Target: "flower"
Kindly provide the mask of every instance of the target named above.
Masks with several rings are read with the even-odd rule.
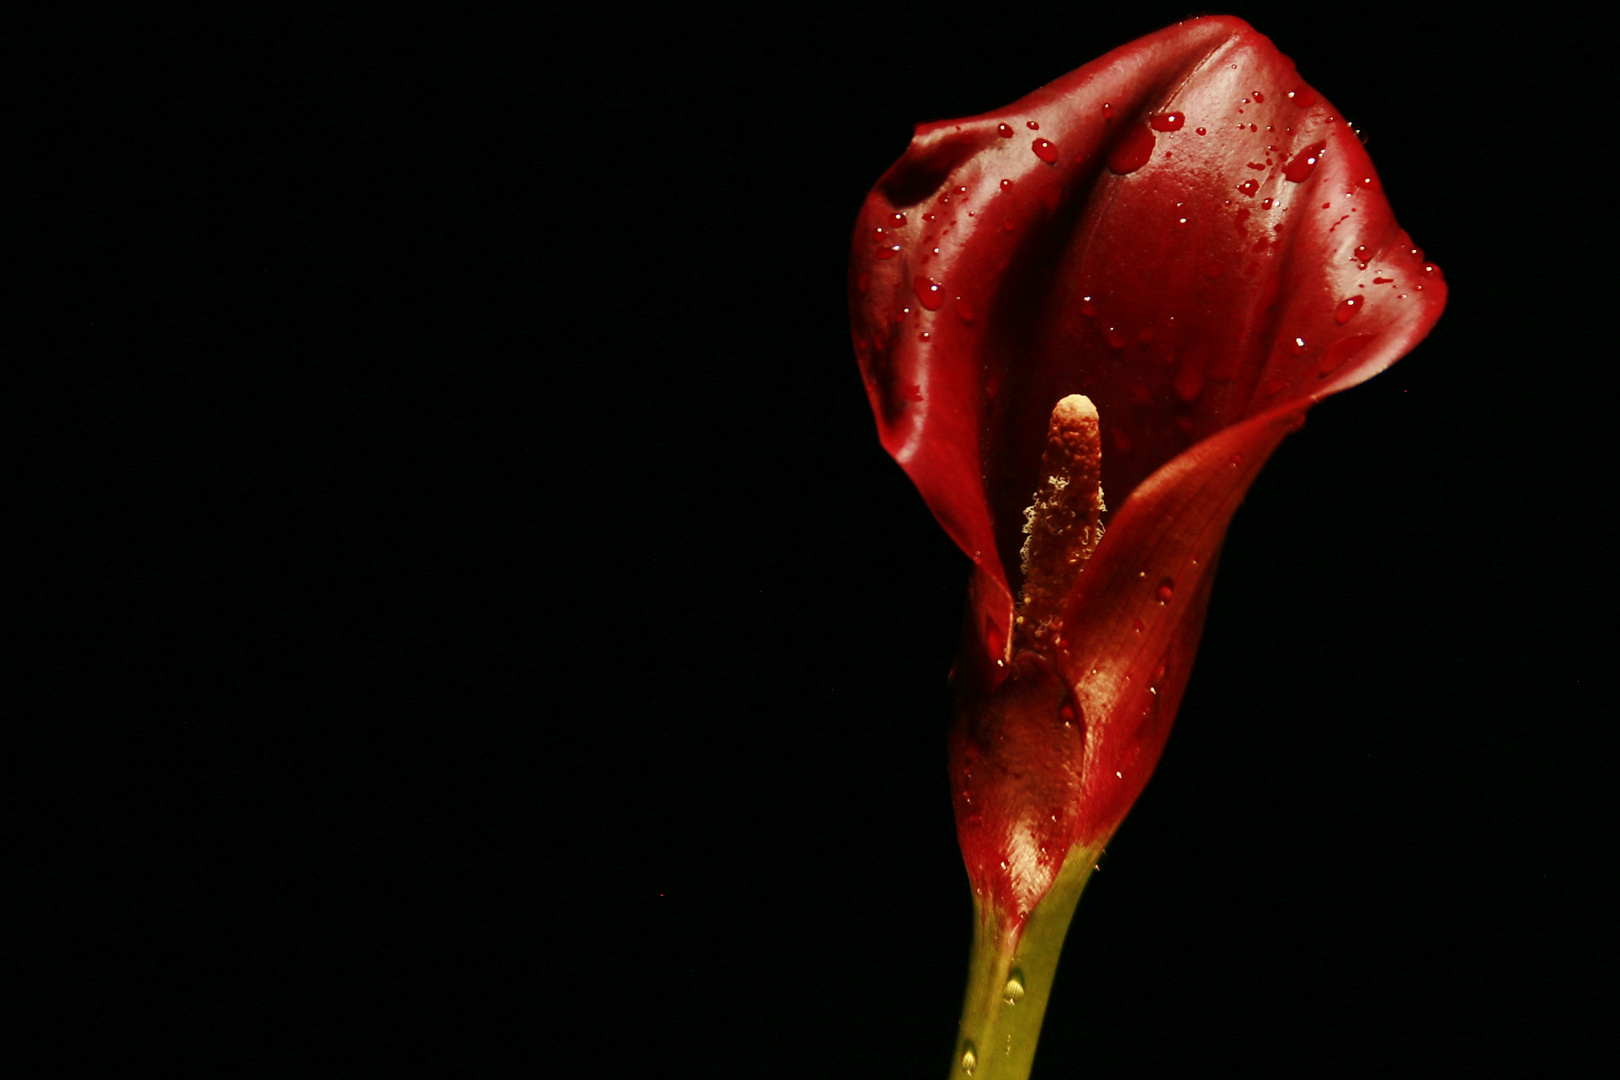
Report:
[[[1313,403],[1377,374],[1422,340],[1444,307],[1444,280],[1395,222],[1372,164],[1350,125],[1264,36],[1234,17],[1185,21],[1116,50],[1003,109],[968,119],[920,125],[908,150],[874,187],[858,218],[849,286],[854,344],[883,444],[910,476],[943,527],[974,563],[964,640],[952,674],[956,702],[949,756],[958,830],[976,900],[1014,940],[1071,858],[1090,860],[1119,825],[1156,765],[1190,672],[1226,527],[1260,467]]]

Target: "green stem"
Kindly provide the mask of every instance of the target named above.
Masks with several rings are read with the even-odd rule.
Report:
[[[1006,917],[975,898],[976,921],[967,988],[950,1075],[951,1080],[1027,1080],[1032,1066],[1040,1030],[1065,935],[1079,899],[1101,852],[1101,845],[1072,848],[1048,894],[1037,905],[1021,928],[1010,924]]]

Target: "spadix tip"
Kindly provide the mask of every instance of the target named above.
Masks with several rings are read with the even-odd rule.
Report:
[[[1061,399],[1054,408],[1052,416],[1053,421],[1067,427],[1077,426],[1087,422],[1095,424],[1099,419],[1098,411],[1095,405],[1087,396],[1079,394],[1071,394]]]

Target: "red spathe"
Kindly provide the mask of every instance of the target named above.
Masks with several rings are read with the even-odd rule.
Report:
[[[870,193],[857,224],[850,284],[854,344],[884,445],[911,477],[943,526],[976,564],[967,629],[954,677],[957,702],[950,757],[959,831],[974,889],[1020,920],[1043,895],[1071,846],[1100,844],[1118,826],[1155,766],[1191,669],[1224,530],[1258,469],[1313,402],[1364,380],[1391,364],[1425,336],[1445,304],[1444,280],[1396,223],[1356,133],[1266,38],[1233,17],[1186,21],[1117,50],[1004,109],[970,119],[921,125],[907,151]],[[1107,531],[1063,607],[1061,643],[1037,655],[1012,649],[1024,512],[1036,488],[1050,411],[1068,393],[1089,396],[1100,416]]]

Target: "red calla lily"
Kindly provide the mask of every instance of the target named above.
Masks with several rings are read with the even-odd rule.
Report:
[[[1156,764],[1191,670],[1224,532],[1259,468],[1313,402],[1367,379],[1411,349],[1437,320],[1446,298],[1442,277],[1397,225],[1356,132],[1265,37],[1234,17],[1188,20],[1121,48],[1003,109],[974,118],[920,125],[905,155],[878,182],[858,217],[850,282],[854,344],[884,445],[911,477],[941,524],[975,563],[964,642],[952,675],[956,705],[949,753],[958,828],[982,926],[1001,961],[971,975],[1009,1003],[1026,992],[1006,993],[1031,917],[1063,878],[1078,881],[1129,810]]]

